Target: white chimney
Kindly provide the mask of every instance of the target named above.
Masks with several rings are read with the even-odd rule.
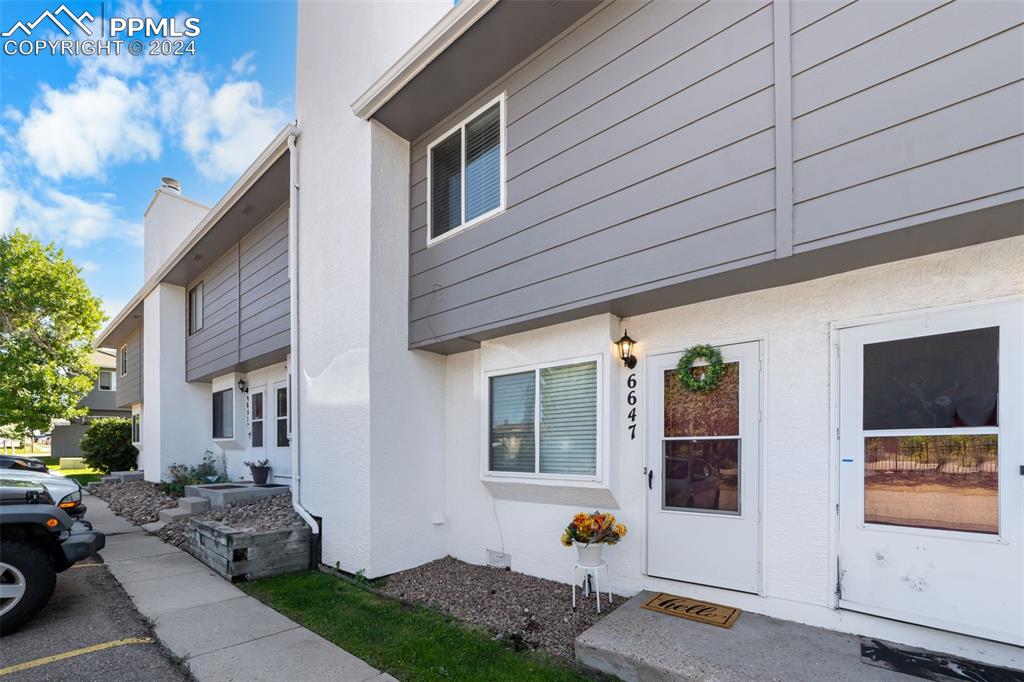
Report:
[[[173,177],[162,177],[160,185],[146,210],[144,220],[144,276],[146,281],[153,275],[199,223],[208,212],[209,208],[181,195],[181,183]]]

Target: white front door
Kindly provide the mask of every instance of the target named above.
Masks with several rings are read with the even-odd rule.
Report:
[[[267,428],[267,409],[265,387],[252,387],[249,392],[249,446],[250,452],[248,457],[249,461],[257,462],[267,457],[266,452]]]
[[[716,389],[704,394],[685,390],[675,374],[682,353],[647,356],[648,413],[648,508],[647,569],[649,575],[755,593],[759,588],[759,483],[760,351],[759,342],[720,346],[727,372]]]
[[[1023,302],[1017,301],[926,314],[904,319],[842,329],[839,333],[839,376],[840,538],[838,595],[840,607],[1005,642],[1024,644],[1024,469],[1022,430],[1024,418]]]
[[[290,428],[288,411],[289,407],[288,381],[280,381],[273,384],[272,407],[272,423],[268,432],[271,472],[273,478],[291,478],[291,468]]]

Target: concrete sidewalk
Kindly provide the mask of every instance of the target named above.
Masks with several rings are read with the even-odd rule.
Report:
[[[352,682],[385,682],[394,679],[249,596],[185,552],[168,544],[112,513],[105,503],[94,496],[89,496],[87,517],[97,529],[107,534],[106,547],[100,554],[112,574],[120,582],[140,613],[153,622],[156,635],[171,652],[182,659],[198,681],[266,680],[297,682],[328,679]]]

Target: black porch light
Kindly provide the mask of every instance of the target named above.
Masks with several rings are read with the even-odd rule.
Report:
[[[245,378],[240,378],[237,384],[240,392],[247,393],[248,391],[248,386],[247,382]]]
[[[617,342],[619,353],[619,357],[627,368],[632,369],[637,365],[637,358],[632,355],[633,348],[636,342],[628,334],[628,330]]]

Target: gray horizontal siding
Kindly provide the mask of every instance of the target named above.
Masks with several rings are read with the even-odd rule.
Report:
[[[607,2],[410,145],[409,281],[409,345],[431,347],[459,337],[473,338],[520,323],[662,289],[667,286],[1024,197],[1024,4],[1011,2],[823,0],[794,0],[780,10],[765,1]],[[427,146],[501,92],[506,94],[506,211],[427,248]]]
[[[773,15],[766,2],[679,2],[665,3],[618,2],[607,4],[412,145],[410,188],[410,343],[414,345],[557,309],[705,272],[728,262],[770,256],[774,250]],[[506,92],[507,211],[426,249],[426,146],[480,104]]]
[[[1024,189],[1024,6],[1020,3],[920,0],[906,3],[859,2],[846,5],[793,34],[794,245],[799,252],[926,220],[929,212],[964,208]]]
[[[116,406],[120,408],[128,408],[134,403],[141,402],[143,393],[143,340],[142,329],[138,329],[125,343],[127,347],[126,366],[127,372],[124,376],[120,375],[120,366],[116,370],[117,374],[115,396]]]
[[[204,328],[186,340],[186,376],[188,380],[204,379],[221,372],[231,371],[239,364],[256,357],[287,348],[290,340],[289,319],[288,236],[287,208],[286,204],[247,234],[204,273],[189,285],[190,289],[200,281],[204,282]]]

